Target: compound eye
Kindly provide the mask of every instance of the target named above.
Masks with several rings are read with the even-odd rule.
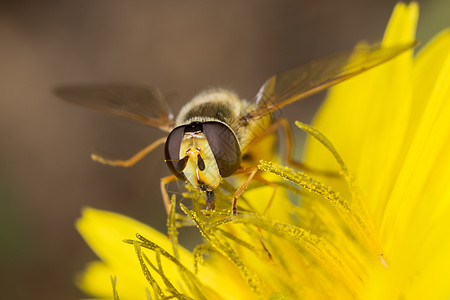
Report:
[[[186,181],[183,171],[186,166],[187,158],[183,159],[180,159],[180,150],[181,144],[184,134],[185,126],[179,126],[172,130],[167,139],[165,145],[165,160],[168,166],[171,171],[177,178],[181,180]]]
[[[205,122],[203,125],[203,132],[213,153],[215,159],[221,176],[224,177],[228,177],[234,174],[239,169],[241,161],[241,153],[239,144],[235,135],[229,127],[222,123],[218,122]]]

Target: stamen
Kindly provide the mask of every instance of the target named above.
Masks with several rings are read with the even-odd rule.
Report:
[[[346,210],[338,209],[338,211],[352,229],[357,229],[360,235],[375,255],[379,255],[385,252],[382,249],[381,244],[377,237],[374,224],[372,219],[368,217],[368,210],[363,199],[355,180],[350,173],[342,158],[332,144],[323,134],[313,127],[303,123],[296,121],[295,124],[318,141],[332,154],[339,166],[351,193],[354,204],[351,208],[351,210],[345,209]]]
[[[232,246],[227,240],[223,238],[219,235],[216,235],[214,231],[207,227],[205,223],[201,221],[199,217],[196,212],[188,210],[181,202],[180,207],[196,224],[204,238],[209,241],[210,244],[229,260],[238,268],[242,276],[246,281],[248,285],[251,289],[256,295],[262,295],[262,289],[261,280],[253,270],[248,268],[241,258]]]

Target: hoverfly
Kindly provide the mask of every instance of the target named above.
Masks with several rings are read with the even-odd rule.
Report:
[[[285,130],[287,144],[285,158],[290,161],[289,125],[286,119],[272,119],[272,113],[291,103],[307,97],[383,63],[412,48],[415,43],[390,47],[375,45],[360,47],[355,50],[312,62],[270,77],[262,86],[257,94],[253,103],[240,99],[235,93],[221,89],[213,89],[202,92],[187,103],[175,118],[159,90],[147,87],[118,84],[71,86],[57,88],[55,92],[59,96],[68,101],[146,124],[166,132],[168,136],[157,140],[127,160],[109,160],[94,154],[92,159],[101,163],[116,166],[131,166],[165,141],[165,160],[173,175],[161,179],[161,188],[166,211],[170,208],[169,198],[165,186],[169,181],[180,180],[188,183],[206,195],[206,211],[214,210],[215,191],[224,178],[240,173],[249,173],[247,180],[234,194],[231,211],[236,215],[236,201],[257,172],[257,166],[244,168],[245,156],[256,141],[281,127]]]

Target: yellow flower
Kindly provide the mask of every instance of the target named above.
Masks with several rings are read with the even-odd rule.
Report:
[[[90,264],[76,282],[86,293],[98,298],[143,299],[173,298],[180,299],[403,299],[448,299],[450,295],[450,190],[450,68],[450,31],[443,31],[414,58],[411,50],[395,59],[332,88],[326,101],[316,116],[313,127],[296,123],[309,134],[305,158],[306,164],[314,169],[340,172],[342,176],[314,178],[265,161],[259,167],[269,172],[270,180],[277,183],[276,197],[267,216],[261,214],[273,190],[270,186],[252,186],[244,194],[245,200],[240,202],[240,215],[231,217],[220,209],[220,202],[229,206],[229,195],[217,193],[218,211],[206,218],[195,204],[192,210],[182,206],[185,217],[175,213],[174,200],[168,223],[168,235],[160,233],[141,223],[117,214],[86,208],[76,227],[101,260]],[[413,41],[418,14],[417,3],[397,4],[383,40],[384,45],[403,44]],[[197,226],[206,241],[191,253],[177,244],[177,226],[190,223]],[[185,194],[198,204],[199,195],[192,191]]]
[[[316,117],[314,124],[331,141],[357,181],[371,220],[377,231],[377,238],[381,244],[388,267],[380,270],[368,268],[365,295],[375,299],[416,297],[420,299],[443,298],[448,299],[450,292],[448,281],[450,273],[450,227],[448,215],[450,207],[449,181],[450,169],[450,138],[450,31],[443,32],[421,50],[415,58],[409,53],[333,88],[326,103]],[[382,44],[388,45],[414,40],[415,29],[418,12],[417,5],[413,3],[409,6],[397,5]],[[308,145],[307,163],[322,168],[333,165],[330,155],[325,154],[322,147],[315,141]]]

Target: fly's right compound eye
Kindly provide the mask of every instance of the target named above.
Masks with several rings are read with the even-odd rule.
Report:
[[[186,178],[183,171],[186,166],[188,158],[187,155],[184,159],[180,159],[180,150],[181,144],[184,134],[185,126],[179,126],[172,130],[168,137],[165,144],[165,160],[168,166],[171,171],[177,178],[186,182]]]

